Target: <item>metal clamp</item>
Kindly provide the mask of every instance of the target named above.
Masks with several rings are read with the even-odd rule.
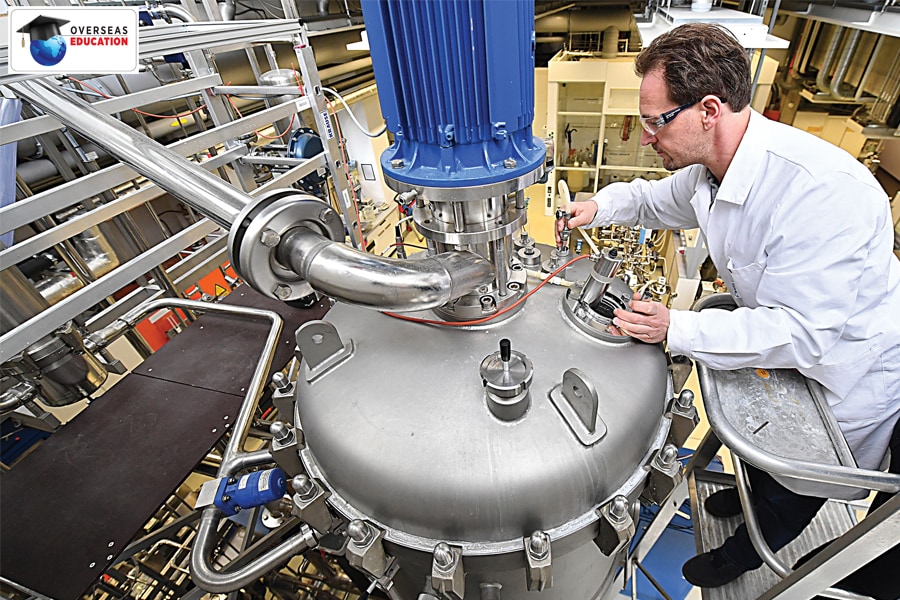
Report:
[[[683,479],[681,464],[678,460],[678,448],[672,444],[668,444],[659,451],[648,466],[650,473],[647,484],[640,497],[660,506]]]
[[[527,563],[527,590],[532,591],[541,591],[552,586],[552,565],[551,542],[549,535],[543,531],[537,530],[524,540]]]
[[[440,542],[434,547],[431,576],[433,588],[445,597],[454,600],[463,600],[465,591],[465,573],[462,563],[462,551],[461,547],[451,546],[444,542]]]
[[[629,510],[629,500],[624,496],[616,496],[612,501],[597,509],[599,520],[599,530],[594,542],[605,556],[614,556],[628,545],[635,532],[635,524]]]
[[[299,474],[292,479],[291,484],[295,492],[292,497],[294,507],[292,513],[306,523],[318,533],[323,534],[331,531],[335,524],[335,520],[326,502],[331,494],[323,485],[303,474]]]
[[[672,444],[680,448],[688,438],[699,422],[699,416],[696,408],[693,404],[694,398],[694,394],[691,390],[685,389],[675,398],[671,402],[667,415],[670,419],[671,423],[667,442]]]
[[[271,453],[275,461],[289,477],[303,472],[304,468],[299,457],[299,450],[304,447],[302,431],[276,420],[270,427],[270,431],[273,436],[271,444]]]
[[[381,577],[387,572],[390,562],[382,543],[384,532],[368,523],[361,520],[352,520],[348,526],[347,533],[349,540],[345,553],[350,565],[362,570],[368,573],[377,579]]]

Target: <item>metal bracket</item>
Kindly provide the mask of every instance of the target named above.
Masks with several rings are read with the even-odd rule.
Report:
[[[348,536],[350,540],[346,547],[345,553],[348,560],[351,565],[368,573],[377,579],[383,576],[387,571],[390,561],[386,554],[382,542],[385,532],[361,520],[353,520],[348,526]]]
[[[677,458],[677,447],[672,444],[668,444],[658,452],[648,466],[649,472],[649,478],[646,486],[642,493],[641,497],[657,505],[661,505],[682,480],[683,476],[680,462]]]
[[[672,444],[680,448],[688,438],[699,422],[699,416],[696,408],[693,404],[694,396],[693,391],[685,389],[675,398],[671,401],[670,408],[667,414],[671,421],[667,442]]]
[[[583,372],[576,368],[570,368],[563,375],[562,383],[554,387],[549,394],[552,403],[575,435],[583,445],[589,446],[594,444],[604,437],[607,431],[607,425],[598,415],[599,398],[596,388]]]
[[[321,483],[301,474],[294,477],[291,482],[295,492],[292,498],[294,507],[292,513],[306,523],[319,534],[325,534],[333,529],[335,522],[326,502],[331,494]]]
[[[440,542],[434,547],[431,575],[432,587],[445,597],[451,600],[463,600],[465,591],[465,573],[462,563],[462,551],[461,547],[451,546],[444,542]]]
[[[605,556],[614,556],[628,545],[635,532],[635,524],[629,510],[629,502],[625,496],[616,496],[612,501],[597,509],[599,520],[599,530],[594,542]]]
[[[311,382],[318,378],[350,357],[353,353],[354,348],[352,340],[344,344],[333,324],[323,320],[312,320],[301,326],[296,333],[296,340],[305,361],[305,376],[307,381]]]
[[[538,530],[532,533],[529,538],[524,538],[525,552],[528,565],[527,570],[527,591],[541,591],[552,586],[552,562],[551,541],[549,536],[546,532]]]

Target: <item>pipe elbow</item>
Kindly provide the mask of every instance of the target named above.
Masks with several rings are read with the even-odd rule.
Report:
[[[281,545],[240,569],[224,573],[216,571],[209,562],[213,548],[214,536],[220,516],[218,509],[210,507],[205,509],[201,517],[196,540],[191,554],[190,565],[191,579],[202,589],[211,593],[226,593],[234,591],[252,582],[267,572],[279,567],[296,555],[316,546],[317,540],[311,529],[304,525],[299,533],[284,541]]]
[[[365,253],[329,239],[304,227],[298,227],[284,237],[278,248],[278,260],[307,281],[315,289],[338,300],[374,309],[398,311],[415,311],[436,308],[472,292],[494,280],[495,272],[492,264],[474,253],[457,251],[420,259],[391,259]]]

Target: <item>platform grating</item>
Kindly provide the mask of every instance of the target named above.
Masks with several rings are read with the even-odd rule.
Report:
[[[707,497],[718,490],[734,485],[733,476],[716,473],[702,472],[692,476],[689,487],[697,552],[701,553],[720,546],[729,537],[742,521],[742,516],[725,519],[713,517],[707,514],[701,506]],[[830,500],[820,511],[809,527],[793,542],[778,552],[778,556],[789,566],[809,551],[840,536],[855,524],[845,503]],[[703,600],[728,600],[757,598],[780,581],[780,577],[765,564],[760,569],[746,573],[730,584],[716,588],[702,590]]]

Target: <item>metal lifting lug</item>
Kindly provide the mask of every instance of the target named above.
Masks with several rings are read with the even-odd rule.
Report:
[[[538,530],[532,533],[529,538],[524,538],[525,552],[528,565],[527,574],[527,590],[532,591],[540,591],[552,587],[552,566],[551,543],[550,537],[546,532]]]
[[[671,401],[670,408],[667,416],[671,419],[671,423],[667,442],[681,448],[699,422],[699,416],[696,408],[693,404],[694,396],[693,391],[685,389],[679,395]]]
[[[331,493],[320,483],[300,473],[292,479],[291,484],[295,492],[292,497],[293,507],[292,513],[307,524],[320,535],[332,531],[336,522],[328,507],[326,502]]]
[[[668,444],[658,452],[648,466],[649,472],[649,479],[640,497],[660,506],[682,480],[682,466],[677,456],[677,447],[672,444]]]
[[[461,547],[451,546],[444,542],[440,542],[434,547],[431,577],[432,587],[444,597],[453,600],[463,600],[465,591],[465,573],[462,563],[462,551]]]
[[[303,437],[300,431],[287,424],[277,421],[269,427],[273,437],[271,444],[271,453],[278,466],[290,477],[305,472],[299,457],[299,452],[303,447],[302,441]]]
[[[629,509],[629,500],[624,496],[616,496],[611,502],[597,509],[599,520],[598,535],[594,538],[595,543],[604,555],[613,556],[625,548],[635,533],[635,525]]]
[[[350,539],[346,547],[345,555],[351,565],[368,573],[377,579],[382,577],[387,571],[390,564],[390,559],[386,554],[382,543],[384,532],[368,523],[360,520],[352,520],[348,526],[347,534]]]

